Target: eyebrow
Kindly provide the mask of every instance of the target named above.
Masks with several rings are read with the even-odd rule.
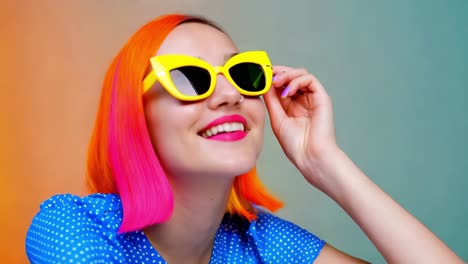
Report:
[[[233,52],[235,53],[230,53],[225,55],[224,60],[224,62],[228,61],[229,59],[238,54],[240,53],[237,52]]]
[[[228,61],[229,59],[238,54],[239,54],[239,52],[235,52],[233,53],[229,53],[225,54],[224,59],[224,63]],[[197,58],[198,58],[205,61],[201,56],[197,56]]]

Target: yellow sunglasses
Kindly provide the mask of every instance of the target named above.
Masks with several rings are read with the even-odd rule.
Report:
[[[225,77],[242,95],[251,96],[260,96],[268,91],[272,82],[272,67],[266,51],[249,51],[234,55],[222,66],[215,67],[204,61],[195,57],[184,55],[161,55],[153,57],[150,59],[153,70],[146,76],[143,82],[144,93],[151,88],[157,80],[171,95],[180,100],[185,101],[192,101],[204,99],[211,95],[215,89],[217,74],[222,73]]]

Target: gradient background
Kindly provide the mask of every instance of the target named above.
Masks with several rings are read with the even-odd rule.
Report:
[[[84,193],[83,179],[86,148],[96,110],[101,81],[110,61],[130,35],[139,27],[152,18],[166,12],[184,12],[204,15],[216,21],[229,32],[242,50],[264,49],[269,52],[274,63],[307,68],[320,79],[334,100],[338,141],[342,147],[366,174],[425,224],[464,259],[468,261],[468,178],[468,141],[467,95],[468,81],[468,1],[426,1],[418,0],[370,1],[307,0],[285,1],[189,1],[110,0],[92,1],[24,1],[3,0],[0,4],[0,132],[0,228],[0,254],[3,263],[26,263],[24,240],[28,225],[38,209],[40,202],[57,193]],[[266,184],[286,201],[287,205],[279,214],[314,233],[344,251],[376,263],[384,262],[370,242],[346,214],[330,199],[309,185],[286,159],[268,127],[264,151],[259,162],[259,170]],[[411,243],[411,241],[389,241],[389,243]]]

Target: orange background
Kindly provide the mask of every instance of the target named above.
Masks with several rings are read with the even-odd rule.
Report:
[[[318,76],[334,100],[338,140],[343,148],[371,178],[425,224],[464,259],[468,260],[466,221],[468,216],[467,197],[468,180],[466,176],[468,157],[466,153],[468,127],[467,114],[468,52],[468,5],[466,0],[455,0],[449,5],[442,1],[425,2],[400,0],[388,1],[302,1],[120,0],[0,0],[0,263],[28,263],[24,251],[24,241],[27,229],[41,202],[54,194],[65,193],[84,194],[84,168],[87,146],[95,115],[102,79],[110,61],[132,33],[147,21],[163,13],[176,12],[201,14],[216,21],[229,32],[241,49],[266,49],[275,63],[306,68]],[[286,206],[279,215],[305,228],[344,251],[375,263],[383,263],[383,259],[353,221],[330,199],[309,185],[284,156],[271,132],[267,128],[264,149],[259,162],[259,171],[265,184],[286,201]]]
[[[98,103],[102,79],[113,57],[133,32],[146,22],[160,14],[185,10],[190,13],[206,1],[177,1],[169,4],[158,1],[120,1],[106,0],[102,1],[16,0],[0,0],[0,7],[0,141],[0,205],[1,219],[0,254],[2,263],[27,263],[24,246],[27,229],[34,215],[38,212],[40,203],[55,194],[70,193],[81,195],[85,193],[84,180],[86,151]]]
[[[105,15],[130,19],[129,14],[123,14],[125,8],[112,9],[111,1],[91,1],[78,3],[74,1],[9,1],[0,3],[0,28],[1,32],[0,53],[0,73],[1,145],[0,173],[1,217],[0,255],[3,263],[27,263],[24,251],[24,241],[28,225],[39,208],[39,204],[53,194],[70,192],[83,195],[84,189],[83,179],[86,150],[96,109],[102,77],[112,57],[130,34],[147,19],[134,14],[132,21],[106,21]]]

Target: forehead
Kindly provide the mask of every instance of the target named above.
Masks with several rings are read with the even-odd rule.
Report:
[[[169,54],[183,54],[201,58],[211,63],[223,63],[227,55],[229,55],[239,51],[233,42],[226,34],[215,28],[209,25],[193,22],[192,22],[179,25],[168,35],[162,44],[156,55]]]

